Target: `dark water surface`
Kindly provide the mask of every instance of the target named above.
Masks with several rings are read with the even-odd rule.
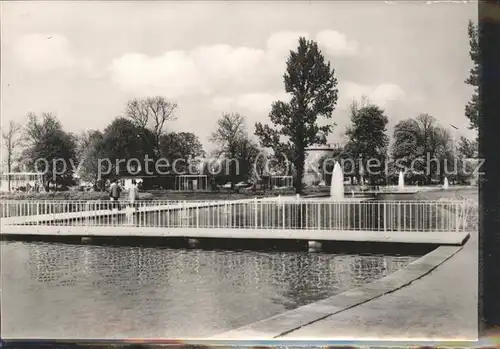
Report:
[[[406,266],[418,257],[373,255],[368,256],[299,252],[279,252],[233,251],[78,245],[18,242],[1,242],[2,266],[2,333],[3,337],[104,338],[147,337],[207,337],[258,321],[288,310],[334,295],[384,276]]]

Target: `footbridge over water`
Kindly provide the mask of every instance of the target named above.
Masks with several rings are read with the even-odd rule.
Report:
[[[224,239],[268,239],[305,240],[311,242],[332,241],[413,243],[426,244],[463,244],[469,236],[465,228],[468,214],[465,202],[461,200],[433,201],[380,201],[363,198],[348,198],[337,202],[327,198],[274,197],[224,201],[140,201],[130,208],[125,201],[113,209],[110,202],[88,201],[27,201],[15,200],[2,202],[1,236],[12,238],[17,236],[142,237],[201,239],[207,238]]]

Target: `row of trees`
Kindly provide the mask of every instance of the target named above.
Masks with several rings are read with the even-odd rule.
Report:
[[[210,139],[217,147],[216,152],[210,155],[231,159],[229,172],[218,176],[219,181],[247,180],[251,175],[263,175],[264,165],[253,166],[258,159],[265,161],[265,157],[261,157],[262,149],[270,150],[285,169],[285,161],[291,166],[294,176],[294,187],[298,193],[302,192],[306,149],[314,144],[324,144],[328,135],[337,124],[330,121],[337,102],[338,89],[335,71],[327,61],[315,41],[300,37],[296,50],[289,53],[283,78],[285,90],[290,97],[289,101],[276,101],[272,103],[268,124],[256,123],[254,132],[258,139],[259,145],[249,139],[244,116],[236,113],[223,114],[217,122],[216,128]],[[188,132],[166,132],[166,124],[175,118],[175,112],[178,106],[162,97],[134,99],[126,104],[124,117],[118,117],[103,131],[94,130],[78,135],[66,133],[53,115],[44,113],[39,117],[30,113],[22,141],[26,148],[22,153],[24,162],[35,164],[36,159],[43,158],[48,159],[60,158],[79,165],[79,175],[84,179],[94,182],[98,180],[97,168],[99,159],[107,158],[114,165],[118,159],[144,158],[145,154],[151,159],[190,159],[206,155],[197,136]],[[346,133],[349,142],[336,156],[354,159],[361,158],[361,162],[356,162],[354,172],[361,175],[369,159],[375,159],[384,164],[388,158],[399,159],[406,165],[418,157],[429,156],[444,164],[450,161],[459,153],[463,158],[474,152],[475,144],[462,137],[459,146],[454,145],[449,132],[439,125],[433,117],[423,114],[414,119],[403,120],[395,127],[393,147],[389,153],[389,138],[386,134],[388,119],[383,110],[365,99],[351,106],[351,125]],[[475,64],[466,83],[477,87],[466,109],[466,115],[471,123],[471,128],[477,128],[478,118],[477,78],[479,73],[477,39],[477,27],[469,22],[470,54]],[[12,155],[17,144],[14,136],[21,129],[11,123],[9,131],[3,134],[8,152],[8,168],[11,172]],[[48,172],[46,186],[50,184],[51,178],[55,178],[55,185],[68,181],[73,174],[76,167],[67,169],[64,175],[56,176]],[[436,169],[431,168],[425,176],[415,173],[420,181],[428,183],[436,176]],[[382,180],[381,175],[367,174],[370,181],[374,182]],[[201,171],[210,172],[206,167]]]
[[[393,136],[393,146],[389,151],[389,137],[387,133],[388,118],[382,109],[364,98],[359,102],[352,103],[350,112],[351,124],[346,133],[349,142],[334,155],[335,160],[349,159],[355,160],[343,163],[354,168],[343,168],[346,172],[355,174],[358,178],[366,172],[365,178],[373,183],[384,182],[394,178],[402,168],[411,168],[406,175],[410,180],[422,183],[430,183],[434,180],[442,180],[446,173],[451,180],[466,181],[472,174],[471,165],[463,159],[477,156],[477,142],[472,142],[463,137],[455,144],[450,132],[437,123],[435,118],[427,114],[401,121],[396,125]],[[295,177],[294,185],[297,192],[301,192],[306,148],[314,144],[324,144],[327,137],[317,138],[318,133],[328,135],[336,124],[330,122],[325,126],[318,126],[319,122],[330,119],[337,102],[337,81],[329,62],[326,62],[316,42],[300,38],[297,52],[290,52],[284,79],[285,90],[291,97],[290,102],[278,101],[273,103],[269,117],[270,123],[266,125],[257,122],[255,134],[259,137],[261,145],[273,149],[275,154],[285,154],[291,162]],[[467,83],[477,86],[477,40],[475,36],[478,29],[469,23],[469,34],[471,38],[471,56],[476,64]],[[477,127],[477,90],[466,109],[466,115],[471,121],[472,127]],[[332,171],[333,161],[329,161],[320,167],[328,173]],[[419,158],[424,161],[414,161]],[[371,171],[366,171],[369,165]]]
[[[7,152],[7,172],[18,171],[22,168],[32,171],[45,171],[44,184],[46,188],[70,185],[76,175],[85,181],[93,183],[97,187],[103,188],[103,180],[116,174],[127,175],[130,169],[123,164],[130,159],[140,160],[133,172],[144,174],[146,167],[145,161],[146,157],[156,164],[159,159],[167,159],[161,173],[172,172],[174,163],[176,173],[187,172],[189,163],[207,156],[224,159],[219,166],[230,171],[222,171],[212,178],[217,183],[224,183],[228,181],[249,180],[261,151],[256,143],[249,139],[244,116],[236,113],[224,113],[218,121],[210,141],[216,145],[215,151],[211,154],[206,153],[197,135],[190,132],[166,132],[167,123],[175,118],[174,112],[178,105],[168,102],[163,96],[128,101],[123,116],[115,118],[104,130],[89,130],[77,135],[65,131],[56,117],[52,113],[29,114],[24,128],[12,121],[3,136]],[[200,169],[200,175],[214,173],[206,166]],[[147,167],[148,173],[156,175],[156,166]],[[264,167],[260,160],[260,171]]]
[[[434,181],[443,182],[445,175],[450,180],[461,182],[467,182],[474,174],[473,164],[468,160],[477,156],[477,142],[461,137],[456,143],[449,131],[440,125],[435,118],[427,114],[421,114],[416,117],[403,120],[396,124],[392,136],[393,146],[389,149],[389,137],[387,133],[388,119],[383,110],[365,99],[361,105],[354,103],[351,108],[351,125],[345,133],[349,140],[343,149],[338,149],[334,159],[339,161],[350,159],[355,161],[345,161],[346,166],[345,171],[352,174],[359,182],[361,175],[372,184],[393,182],[397,181],[399,172],[404,169],[406,178],[411,182],[423,184],[430,184]],[[325,165],[321,167],[331,173],[333,161],[329,161],[330,167]],[[330,160],[326,157],[323,161]]]
[[[127,103],[124,116],[116,118],[103,130],[90,130],[78,135],[66,132],[56,117],[50,113],[43,113],[39,115],[32,113],[28,114],[26,126],[22,127],[18,124],[11,122],[8,129],[2,134],[7,152],[7,172],[18,171],[22,168],[29,170],[46,172],[44,178],[44,187],[48,188],[71,184],[75,174],[84,180],[99,186],[99,167],[100,159],[108,159],[112,167],[103,170],[115,174],[117,160],[140,159],[148,158],[154,160],[163,157],[167,159],[190,158],[204,155],[201,143],[195,134],[187,132],[166,132],[165,128],[166,122],[174,118],[174,111],[178,106],[161,97],[154,97],[141,100],[133,100]],[[12,164],[17,164],[15,169]]]

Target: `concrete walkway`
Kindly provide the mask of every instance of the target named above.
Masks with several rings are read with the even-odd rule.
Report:
[[[478,253],[477,232],[472,232],[470,240],[465,244],[464,248],[429,274],[407,286],[392,293],[303,327],[284,335],[279,339],[332,339],[336,338],[353,339],[376,339],[451,340],[476,340],[478,336],[477,326],[478,322],[477,307],[478,294],[477,290],[478,280]]]
[[[205,238],[230,239],[294,240],[330,242],[334,241],[345,242],[426,244],[461,246],[467,239],[469,234],[465,232],[409,232],[389,231],[385,232],[375,231],[327,230],[294,229],[278,227],[274,228],[256,227],[237,227],[229,225],[225,227],[203,227],[163,226],[151,227],[139,225],[130,225],[126,224],[121,226],[115,225],[106,226],[52,225],[3,225],[0,235],[76,236],[115,237],[135,236],[137,237],[188,238],[198,239]]]

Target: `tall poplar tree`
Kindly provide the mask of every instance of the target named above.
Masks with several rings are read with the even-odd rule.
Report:
[[[330,119],[337,102],[337,81],[334,70],[326,60],[316,42],[300,37],[297,49],[290,52],[286,65],[286,71],[283,77],[285,90],[291,97],[290,102],[278,101],[273,102],[269,118],[272,125],[257,123],[255,133],[263,147],[272,148],[276,155],[284,154],[292,162],[296,175],[294,181],[294,186],[297,193],[301,193],[303,188],[305,149],[315,143],[323,144],[327,142],[325,137],[318,137],[319,132],[327,136],[332,130],[333,125],[318,126],[319,118]]]

